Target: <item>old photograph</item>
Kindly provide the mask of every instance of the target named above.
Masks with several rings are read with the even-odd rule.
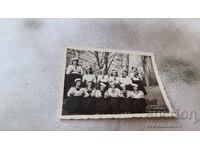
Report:
[[[174,117],[174,113],[157,71],[154,55],[152,53],[136,51],[126,50],[95,49],[95,48],[88,49],[82,48],[66,48],[65,50],[63,74],[63,92],[60,111],[60,115],[61,119],[88,119],[111,118],[120,118],[143,117]]]

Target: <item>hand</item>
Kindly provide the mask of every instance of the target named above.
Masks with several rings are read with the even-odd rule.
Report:
[[[75,94],[73,91],[71,94],[70,92],[70,96],[74,96]]]

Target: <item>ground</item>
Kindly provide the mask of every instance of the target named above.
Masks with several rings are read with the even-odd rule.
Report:
[[[148,94],[145,96],[145,98],[150,100],[157,99],[158,101],[157,100],[157,105],[165,105],[165,102],[162,95],[160,90],[158,86],[154,86],[156,87],[145,87],[146,90]]]

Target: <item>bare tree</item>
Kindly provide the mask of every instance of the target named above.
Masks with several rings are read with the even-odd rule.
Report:
[[[109,52],[105,52],[104,58],[105,66],[104,70],[107,75],[108,72],[108,62]]]
[[[117,53],[112,54],[111,52],[104,52],[102,53],[102,57],[101,59],[99,53],[101,52],[95,51],[94,53],[96,60],[99,70],[104,69],[105,73],[107,74],[115,58],[116,54]]]

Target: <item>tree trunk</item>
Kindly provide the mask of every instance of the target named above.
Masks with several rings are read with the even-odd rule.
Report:
[[[129,54],[127,54],[126,57],[126,69],[129,73]]]
[[[109,52],[105,52],[104,60],[105,64],[105,70],[104,70],[107,75],[108,73],[108,60]]]
[[[99,70],[101,69],[101,66],[98,53],[96,50],[95,53],[94,52],[96,59],[96,60]]]

